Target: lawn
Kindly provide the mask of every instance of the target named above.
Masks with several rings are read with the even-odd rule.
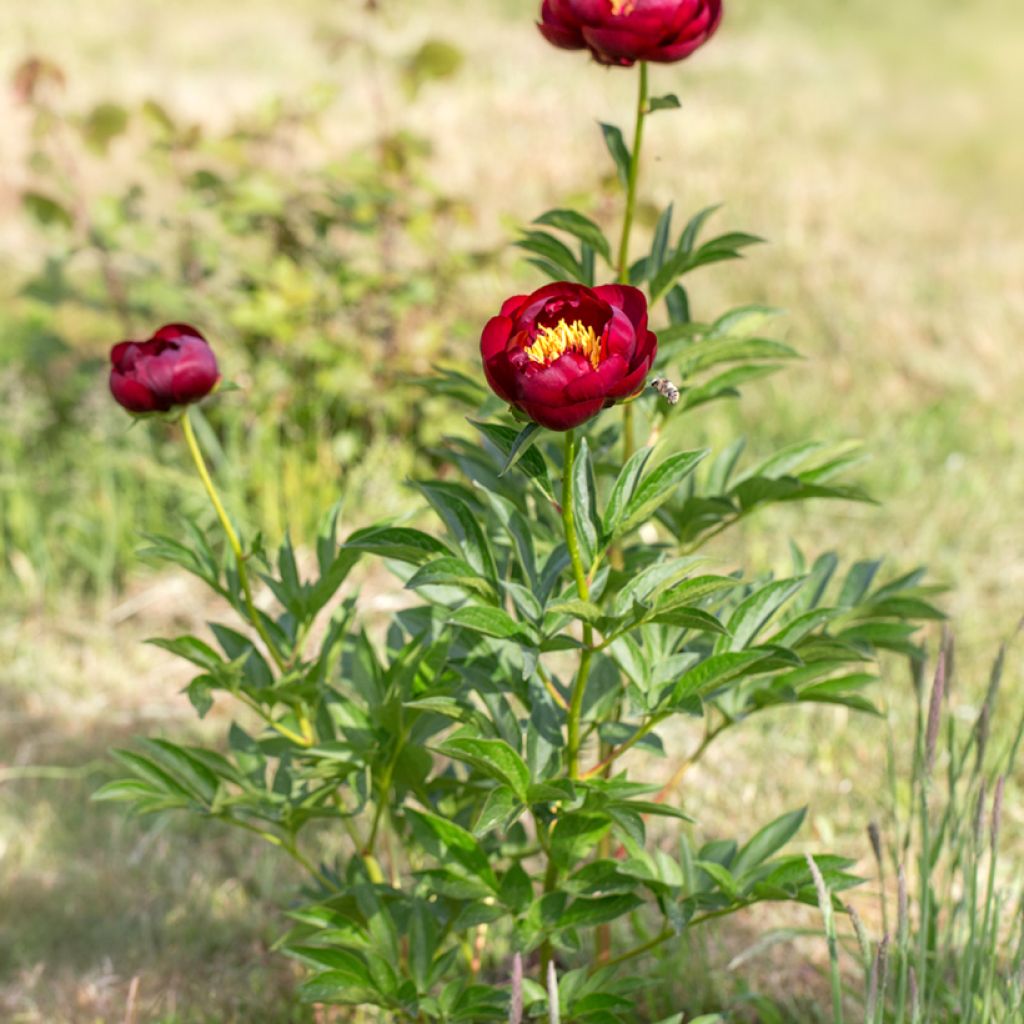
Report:
[[[736,0],[717,43],[684,65],[653,69],[656,91],[679,93],[683,108],[652,121],[646,194],[660,206],[673,197],[688,212],[722,201],[721,227],[762,234],[771,244],[694,280],[695,316],[753,300],[784,308],[787,338],[806,359],[731,405],[693,419],[694,444],[743,432],[758,453],[800,438],[861,439],[870,458],[857,473],[881,504],[767,512],[723,539],[715,553],[736,566],[785,568],[793,535],[811,554],[840,544],[849,559],[891,551],[893,570],[926,564],[941,583],[959,645],[955,713],[966,721],[978,710],[995,650],[1020,621],[1024,562],[1017,511],[1024,499],[1024,355],[1018,342],[1024,323],[1024,136],[1019,131],[1024,15],[1012,0],[973,3],[779,0],[771,6]],[[177,502],[198,509],[202,497],[173,457],[130,490],[117,482],[162,452],[107,411],[100,362],[121,328],[108,309],[27,311],[22,287],[57,243],[23,214],[18,196],[33,185],[28,116],[8,89],[0,98],[0,392],[7,408],[0,485],[0,859],[0,1016],[13,1022],[276,1022],[314,1019],[290,1003],[297,971],[271,951],[298,882],[267,849],[178,819],[133,821],[88,797],[110,773],[105,752],[141,733],[195,734],[180,668],[143,638],[203,625],[207,610],[189,582],[131,559],[133,523],[155,521]],[[257,122],[279,97],[300,103],[329,85],[334,92],[320,131],[272,157],[286,172],[372,143],[382,126],[429,137],[421,189],[458,207],[446,243],[480,258],[430,277],[427,299],[409,299],[403,372],[425,372],[436,352],[474,369],[479,328],[501,297],[538,280],[504,244],[542,209],[572,201],[604,223],[614,220],[596,121],[628,122],[632,98],[617,75],[548,49],[531,26],[533,2],[396,1],[371,21],[353,1],[270,3],[39,0],[0,7],[0,71],[7,76],[29,54],[53,59],[67,80],[63,102],[78,111],[112,98],[128,106],[156,96],[175,118],[214,133],[248,116]],[[870,873],[865,825],[878,812],[888,734],[885,724],[830,710],[766,721],[716,750],[690,782],[711,793],[707,827],[809,803],[811,826],[800,839],[849,852]],[[402,511],[415,501],[397,483],[414,470],[398,383],[396,408],[367,407],[387,424],[350,432],[292,466],[287,442],[274,447],[275,468],[260,475],[260,452],[239,440],[237,475],[251,463],[259,483],[248,524],[279,533],[284,516],[314,522],[325,497],[347,490],[353,526],[363,510]],[[24,343],[4,352],[7,317],[19,339],[30,321],[59,336],[77,364],[98,360],[77,400],[96,414],[87,433],[64,439],[51,464],[30,441],[42,418]],[[690,960],[713,968],[687,973],[693,1000],[712,1008],[742,984],[724,965],[766,929],[811,926],[813,915],[761,913],[716,935]],[[795,1014],[821,991],[819,944],[801,940],[750,960],[743,980]],[[140,173],[129,139],[83,161],[81,189],[92,198]],[[882,694],[900,751],[913,713],[908,679],[894,668]],[[425,40],[446,40],[462,54],[444,77],[411,86]],[[1019,855],[1024,804],[1011,784],[1005,819]],[[375,576],[363,581],[363,602],[383,616],[391,609]],[[338,452],[355,468],[366,436],[370,468],[322,472]],[[1021,662],[1011,651],[1005,692],[1019,694]],[[416,421],[428,444],[451,426],[438,409],[439,426]],[[216,712],[200,728],[210,737],[226,722]],[[360,360],[390,359],[388,350],[366,346]],[[371,46],[350,42],[368,30]]]

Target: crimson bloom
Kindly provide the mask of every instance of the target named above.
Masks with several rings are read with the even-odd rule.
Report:
[[[643,389],[657,351],[657,336],[648,330],[648,303],[642,291],[626,285],[607,285],[591,289],[579,284],[562,282],[548,285],[530,295],[512,297],[504,303],[500,314],[489,321],[482,334],[481,347],[485,376],[496,394],[535,422],[553,431],[567,431],[583,423],[618,401],[632,397]]]
[[[203,335],[194,327],[181,323],[162,326],[150,340],[142,342],[126,341],[114,346],[111,353],[110,389],[116,401],[128,411],[138,414],[163,412],[201,400],[213,390],[221,379],[215,355]]]
[[[719,25],[722,15],[722,0],[543,0],[539,29],[552,44],[565,49],[589,49],[596,61],[607,65],[630,66],[637,61],[674,63],[687,57],[709,39]]]

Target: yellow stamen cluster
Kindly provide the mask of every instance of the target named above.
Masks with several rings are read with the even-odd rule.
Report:
[[[612,16],[629,15],[635,11],[636,4],[635,0],[610,0],[612,11],[611,9]]]
[[[578,352],[589,360],[594,370],[599,368],[601,353],[601,342],[592,328],[577,320],[570,324],[561,319],[555,327],[542,328],[530,346],[523,349],[530,360],[545,366],[550,364],[567,352]]]

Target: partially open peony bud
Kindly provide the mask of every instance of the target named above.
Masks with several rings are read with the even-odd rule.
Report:
[[[137,414],[164,412],[199,401],[210,393],[220,381],[220,374],[214,353],[202,334],[194,327],[181,323],[163,326],[147,342],[125,341],[113,347],[111,355],[110,389],[117,402],[128,411]]]

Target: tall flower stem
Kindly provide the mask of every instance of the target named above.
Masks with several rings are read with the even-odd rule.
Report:
[[[577,534],[573,490],[573,478],[578,449],[574,430],[565,434],[562,500],[562,515],[566,544],[568,549],[579,598],[584,601],[589,600],[590,593]],[[579,778],[579,758],[581,743],[581,723],[584,700],[593,653],[593,631],[591,625],[583,625],[583,649],[577,674],[572,691],[568,714],[568,731],[567,754],[569,776],[573,779]]]
[[[285,662],[269,634],[255,605],[244,551],[210,474],[199,444],[188,411],[180,418],[185,440],[200,478],[215,510],[235,558],[238,576],[243,593],[249,620],[257,631],[279,671],[285,670]]]
[[[634,137],[627,183],[626,206],[618,257],[618,281],[622,284],[629,284],[629,252],[632,230],[635,219],[639,177],[645,122],[648,111],[649,91],[649,70],[646,62],[641,62],[639,68],[639,84]],[[624,403],[623,408],[623,446],[624,462],[632,455],[635,449],[632,403]]]

